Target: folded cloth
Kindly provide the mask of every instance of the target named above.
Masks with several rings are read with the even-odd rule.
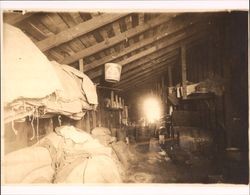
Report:
[[[93,139],[90,134],[86,133],[83,131],[77,131],[75,127],[73,126],[60,126],[62,127],[58,127],[55,129],[57,133],[58,134],[62,136],[67,139],[67,138],[70,139],[76,143],[80,144],[80,143],[82,144]]]
[[[62,65],[62,67],[65,71],[70,72],[80,78],[83,79],[82,84],[82,88],[86,96],[89,103],[97,105],[98,103],[98,99],[96,91],[96,87],[93,83],[88,76],[81,72],[67,65]]]

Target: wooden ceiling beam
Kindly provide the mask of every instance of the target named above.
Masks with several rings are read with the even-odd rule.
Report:
[[[131,83],[130,83],[125,86],[120,86],[121,89],[125,92],[132,89],[137,88],[143,85],[145,85],[149,82],[155,79],[156,80],[160,79],[159,78],[167,73],[167,71],[166,67],[162,67],[162,68],[154,72],[150,72],[146,74],[142,77],[135,80],[131,81]],[[170,66],[174,64],[169,64],[169,66]]]
[[[74,55],[66,57],[62,62],[62,63],[67,64],[73,63],[74,62],[81,58],[83,58],[94,54],[98,52],[108,48],[112,46],[130,38],[134,36],[144,32],[144,31],[148,30],[168,21],[170,18],[171,17],[164,15],[162,15],[157,18],[153,20],[153,21],[147,24],[143,24],[139,25],[136,27],[122,33],[118,34],[118,35],[94,45],[76,53]]]
[[[173,53],[168,53],[170,54],[156,59],[152,61],[154,62],[153,63],[159,63],[170,59],[177,55],[177,52],[171,52]],[[148,62],[144,64],[143,63],[143,67],[136,67],[136,69],[132,71],[127,72],[127,74],[125,78],[129,77],[130,76],[135,74],[141,68],[144,69],[146,67],[152,66],[152,63],[153,62]],[[101,77],[97,77],[91,80],[95,83],[100,83],[101,81]],[[121,76],[121,82],[124,77],[123,75],[124,75],[123,73]]]
[[[122,74],[135,68],[150,61],[160,57],[180,47],[178,46],[180,45],[171,45],[170,47],[166,47],[170,44],[166,43],[162,43],[162,44],[154,46],[137,54],[119,62],[118,63],[123,66],[122,70]],[[87,73],[87,74],[90,78],[94,78],[99,77],[102,75],[104,70],[103,69],[99,69],[99,70]]]
[[[134,90],[137,88],[148,85],[149,81],[152,85],[153,82],[152,82],[154,79],[154,82],[160,81],[158,80],[162,78],[161,77],[167,74],[167,73],[166,69],[161,70],[163,71],[159,71],[155,73],[154,73],[149,76],[142,79],[134,82],[134,83],[123,88],[122,89],[124,92]]]
[[[187,34],[182,34],[178,35],[172,39],[174,39],[174,41],[169,40],[158,45],[152,47],[126,59],[119,62],[117,62],[123,66],[122,73],[123,74],[128,71],[135,68],[141,64],[143,64],[160,57],[179,48],[180,46],[180,41],[183,40],[182,44],[188,42],[186,43],[193,41],[202,36],[203,36],[202,33],[195,36],[187,35],[190,37],[186,37]],[[86,73],[91,79],[98,77],[102,75],[104,70],[100,69],[92,72]],[[132,64],[129,65],[127,64],[133,62],[131,61],[139,60],[140,58],[140,61],[138,61]],[[174,44],[174,43],[178,43],[179,44]]]
[[[193,30],[201,29],[208,26],[206,22],[199,23],[202,18],[197,18],[195,21],[194,19],[189,17],[188,19],[183,21],[183,18],[179,16],[175,17],[177,18],[173,18],[173,20],[169,23],[169,27],[166,29],[158,33],[154,36],[143,40],[136,43],[126,48],[120,52],[116,52],[115,54],[111,54],[105,57],[95,61],[89,64],[86,64],[85,71],[86,72],[90,70],[98,67],[108,62],[112,62],[118,58],[119,58],[127,54],[146,46],[153,43],[153,42],[158,41],[164,38],[165,38],[171,34],[182,30],[189,26],[191,31]],[[193,23],[190,25],[191,21]]]
[[[125,80],[120,81],[117,86],[125,86],[133,80],[136,79],[141,78],[139,77],[143,76],[148,73],[154,71],[158,71],[156,70],[160,69],[164,67],[167,68],[166,66],[169,64],[174,62],[178,60],[176,58],[172,58],[156,64],[152,64],[152,66],[151,67],[146,69],[143,71],[141,71],[141,72],[134,75],[129,78],[128,78]]]
[[[139,73],[143,72],[143,71],[148,69],[149,68],[150,68],[155,65],[155,64],[160,63],[174,59],[178,56],[179,53],[176,51],[177,52],[172,52],[165,56],[165,55],[162,57],[156,59],[144,64],[141,66],[139,66],[132,70],[127,72],[128,73],[123,73],[121,76],[121,82],[122,82],[127,79],[128,79],[132,76]]]
[[[47,38],[36,43],[36,44],[41,51],[45,51],[64,43],[72,40],[73,39],[88,33],[97,29],[103,26],[113,22],[119,19],[128,15],[128,13],[124,14],[103,14],[87,21],[81,23],[75,26],[60,32],[58,34],[52,35]],[[81,58],[79,58],[73,61],[74,62]]]
[[[137,78],[135,82],[134,80],[134,83],[131,83],[131,82],[127,84],[124,86],[123,87],[124,91],[125,91],[129,88],[133,88],[131,89],[136,88],[133,86],[137,85],[137,80],[140,83],[142,84],[140,85],[144,85],[146,80],[148,79],[146,78],[147,79],[138,78],[138,80]],[[197,44],[203,44],[201,43],[205,41],[205,39],[199,39],[195,42],[193,42],[191,43],[186,45],[187,47],[188,48],[189,48]],[[180,62],[178,60],[177,62],[172,64],[173,65],[167,65],[170,66],[177,65],[175,64]],[[151,75],[152,77],[155,73],[154,72]],[[122,88],[122,86],[118,86],[116,87]],[[156,75],[158,71],[158,70],[156,70]],[[208,36],[204,36],[207,38],[208,38]],[[163,71],[161,70],[159,70],[159,72]],[[212,36],[210,33],[209,36]],[[145,76],[148,77],[148,75]],[[157,74],[156,78],[158,76]],[[127,86],[129,87],[126,87]]]
[[[119,83],[116,87],[123,88],[130,85],[135,85],[133,84],[137,81],[141,81],[143,78],[148,77],[156,73],[161,72],[166,69],[167,71],[167,67],[171,64],[171,65],[176,63],[176,58],[175,60],[171,59],[173,60],[163,62],[161,63],[156,64],[155,66],[144,71],[132,77],[130,78],[132,79],[127,80],[124,82]]]
[[[127,88],[122,89],[123,94],[122,94],[123,96],[130,95],[133,91],[138,91],[140,89],[137,88],[140,88],[150,85],[152,85],[152,83],[157,83],[157,80],[158,82],[160,77],[159,74],[158,74],[156,75],[155,76],[144,79],[143,82],[137,83],[135,83],[135,85],[127,87]],[[163,72],[162,74],[164,74]],[[138,89],[138,90],[135,90],[137,89]]]
[[[133,91],[137,91],[137,89],[140,90],[137,88],[141,88],[149,85],[152,85],[152,83],[157,83],[159,80],[160,76],[166,74],[165,72],[162,72],[162,74],[159,74],[155,75],[152,77],[145,78],[142,82],[135,83],[135,84],[123,89],[122,88],[123,94],[123,96],[125,96],[127,92],[129,94]]]
[[[3,18],[4,22],[8,23],[9,24],[14,25],[30,17],[36,13],[32,12],[26,13],[22,14],[24,13],[7,12],[3,14]]]

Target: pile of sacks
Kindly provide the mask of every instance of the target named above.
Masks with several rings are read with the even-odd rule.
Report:
[[[33,146],[10,153],[5,156],[3,165],[4,169],[4,183],[122,183],[122,168],[118,165],[120,161],[114,154],[112,148],[102,144],[96,139],[94,139],[91,135],[72,126],[61,126],[41,140]]]
[[[3,57],[3,92],[4,118],[4,122],[8,123],[18,119],[24,119],[28,116],[44,117],[44,115],[57,114],[65,115],[75,120],[79,120],[83,117],[87,110],[95,110],[97,106],[98,102],[96,87],[89,77],[82,72],[70,66],[58,63],[54,61],[49,61],[46,57],[32,41],[32,40],[19,29],[8,24],[3,24],[3,33],[4,41],[3,48],[4,52]]]
[[[102,127],[95,127],[91,132],[92,136],[97,139],[99,140],[99,142],[106,146],[111,147],[115,155],[119,160],[122,165],[123,168],[126,169],[128,168],[130,164],[136,161],[136,155],[134,151],[132,151],[132,147],[131,149],[128,144],[127,144],[123,141],[117,141],[116,137],[112,137],[109,129]]]

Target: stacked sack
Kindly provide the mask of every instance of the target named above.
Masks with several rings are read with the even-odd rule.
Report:
[[[4,157],[4,161],[2,165],[3,169],[2,175],[4,175],[3,179],[3,183],[9,184],[26,183],[51,183],[53,179],[54,171],[51,165],[52,161],[49,151],[45,147],[34,146],[18,150],[14,152],[10,153]]]
[[[121,183],[122,181],[118,168],[112,154],[112,149],[99,143],[99,141],[95,139],[89,134],[79,130],[72,126],[61,126],[55,130],[56,132],[51,133],[45,137],[38,143],[34,146],[11,153],[5,156],[4,161],[4,183]]]

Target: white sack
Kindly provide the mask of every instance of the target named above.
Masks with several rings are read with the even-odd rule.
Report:
[[[48,95],[53,93],[57,89],[62,89],[61,84],[51,64],[44,54],[37,47],[22,31],[17,28],[7,24],[4,24],[3,27],[3,88],[3,95],[4,103],[9,103],[16,99],[21,98],[42,98]]]
[[[97,155],[99,156],[94,156],[89,159],[84,160],[84,161],[74,168],[70,174],[62,181],[59,181],[59,183],[75,183],[73,184],[82,183],[122,183],[122,181],[119,172],[115,163],[110,157],[103,155]],[[60,178],[57,179],[60,180]]]
[[[4,178],[4,183],[9,184],[19,183],[24,182],[31,182],[37,178],[35,176],[39,177],[41,176],[36,173],[39,172],[41,173],[41,170],[43,170],[43,176],[47,181],[51,178],[52,178],[54,171],[51,165],[52,162],[51,157],[49,152],[46,148],[42,147],[26,147],[28,148],[21,149],[10,153],[5,156],[4,155],[3,165],[2,163]],[[35,173],[33,172],[36,171]]]
[[[96,89],[96,87],[89,77],[83,73],[78,70],[75,69],[67,65],[62,65],[62,67],[65,71],[70,72],[76,76],[82,79],[83,79],[82,84],[82,89],[87,97],[88,103],[97,105],[98,103],[98,99]]]

